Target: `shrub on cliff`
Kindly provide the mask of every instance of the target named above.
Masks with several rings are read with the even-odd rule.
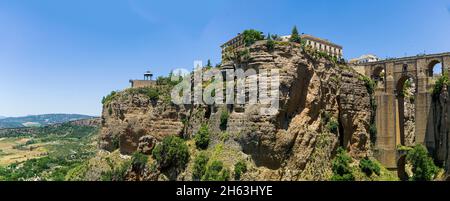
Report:
[[[172,87],[175,86],[180,83],[183,79],[184,78],[180,75],[174,75],[171,71],[167,77],[163,76],[158,77],[156,81],[157,85],[162,86],[168,86]],[[174,81],[172,80],[174,77]],[[211,65],[210,62],[209,65]]]
[[[229,116],[229,112],[225,110],[225,111],[222,112],[220,118],[220,129],[222,130],[226,130],[228,123]]]
[[[438,171],[437,167],[434,163],[432,158],[428,155],[428,153],[426,149],[423,145],[416,145],[413,149],[409,151],[406,157],[406,160],[412,164],[412,169],[413,175],[410,180],[417,181],[429,181],[433,180]]]
[[[237,162],[234,166],[234,172],[235,178],[236,180],[240,180],[242,174],[246,172],[247,172],[247,167],[245,162],[244,161],[241,161]]]
[[[443,87],[446,86],[448,87],[450,85],[450,81],[447,73],[443,72],[445,73],[437,80],[433,89],[432,94],[433,98],[438,99],[440,94],[441,94]]]
[[[205,149],[208,147],[210,139],[210,134],[208,125],[204,124],[203,123],[199,130],[194,137],[195,143],[197,148],[200,149]]]
[[[131,165],[130,161],[127,161],[118,167],[102,173],[101,178],[102,181],[124,181],[128,170]]]
[[[144,169],[147,163],[148,159],[149,158],[145,155],[139,152],[135,152],[132,156],[131,162],[133,170],[140,170]]]
[[[115,97],[117,93],[116,91],[112,91],[110,94],[105,97],[103,97],[102,102],[103,105],[110,103]]]
[[[361,160],[359,166],[362,172],[364,172],[367,176],[371,177],[374,172],[376,175],[380,175],[380,171],[381,171],[380,167],[376,163],[371,160],[367,158],[365,158]]]
[[[275,41],[270,38],[267,40],[266,46],[268,51],[273,51],[275,47]]]
[[[202,180],[205,181],[228,181],[230,176],[228,169],[224,168],[223,163],[224,162],[220,161],[215,160],[208,166],[204,176],[203,176]]]
[[[334,118],[330,118],[330,120],[327,124],[326,126],[328,131],[331,133],[338,135],[339,133],[339,124]]]
[[[195,158],[194,163],[192,176],[192,180],[196,181],[200,181],[205,174],[207,168],[207,164],[209,160],[208,156],[204,153],[202,152]]]
[[[360,79],[361,80],[363,81],[369,94],[371,95],[373,94],[375,90],[376,84],[372,79],[366,76],[361,76]]]
[[[128,92],[131,94],[142,94],[146,96],[152,101],[157,101],[159,99],[159,95],[160,93],[158,89],[151,87],[144,87],[140,88],[132,88],[128,89]]]
[[[264,35],[259,31],[252,29],[248,29],[250,30],[245,30],[243,33],[243,39],[246,46],[250,46],[251,45],[257,41],[262,40],[264,39]]]
[[[157,162],[160,168],[164,169],[172,167],[180,167],[184,168],[187,163],[189,159],[189,155],[188,148],[184,140],[178,137],[174,136],[168,136],[163,139],[162,143],[157,145],[154,149],[152,153],[153,157]]]
[[[337,154],[335,158],[333,159],[332,163],[332,167],[333,175],[331,179],[333,181],[354,181],[355,179],[351,169],[350,164],[352,161],[352,159],[342,147],[337,148]]]

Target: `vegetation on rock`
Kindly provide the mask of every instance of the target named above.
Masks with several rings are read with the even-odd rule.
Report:
[[[204,175],[202,179],[204,181],[228,181],[230,176],[229,170],[225,168],[224,169],[223,163],[222,161],[214,160],[208,166]]]
[[[448,73],[444,72],[443,74],[436,82],[432,92],[432,95],[434,99],[438,99],[440,94],[442,93],[442,90],[444,87],[445,86],[449,87],[450,86],[450,82],[449,78]]]
[[[301,43],[301,38],[298,31],[296,26],[294,26],[291,34],[290,41],[290,42]]]
[[[184,140],[178,137],[174,136],[168,136],[163,139],[162,143],[157,145],[154,149],[152,153],[153,157],[157,162],[161,169],[167,169],[172,167],[179,168],[184,168],[189,160],[189,155],[188,148]]]
[[[339,133],[339,123],[334,118],[330,118],[330,120],[327,124],[326,126],[328,131],[331,133],[338,135]]]
[[[242,33],[243,35],[243,39],[246,46],[250,46],[251,45],[257,41],[262,40],[264,39],[264,35],[259,31],[252,29],[248,29],[250,30],[246,30]]]
[[[406,160],[412,164],[412,169],[413,175],[410,180],[417,181],[430,181],[434,179],[438,171],[438,167],[434,164],[433,160],[429,155],[426,149],[423,145],[416,145],[414,148],[407,153]]]
[[[247,171],[247,166],[245,162],[243,161],[238,161],[234,166],[234,175],[236,180],[240,180],[242,174],[246,173]]]
[[[370,124],[369,130],[370,140],[372,144],[375,144],[377,139],[377,129],[375,121],[376,116],[376,112],[377,108],[378,107],[374,98],[374,95],[376,86],[376,82],[374,81],[370,78],[366,76],[360,76],[360,78],[359,79],[363,81],[366,88],[370,96],[371,115]]]
[[[192,180],[195,181],[200,181],[205,174],[206,173],[207,165],[209,158],[206,153],[202,152],[199,154],[198,154],[194,161],[193,171],[192,176]]]
[[[375,91],[376,84],[375,81],[374,81],[370,78],[366,76],[360,76],[360,80],[362,80],[364,82],[365,86],[366,87],[369,94],[373,94]]]
[[[194,138],[196,146],[199,149],[203,149],[203,150],[207,148],[209,144],[210,140],[210,133],[209,128],[207,124],[202,124],[199,130],[195,135]]]
[[[229,112],[227,110],[223,110],[225,111],[222,111],[220,118],[220,129],[222,130],[226,130],[228,123],[229,116]]]
[[[333,181],[352,181],[356,180],[352,172],[352,168],[350,166],[352,159],[342,147],[337,148],[337,154],[335,158],[333,159],[332,163],[332,167],[333,175],[331,179]]]
[[[105,105],[109,104],[112,100],[116,97],[117,93],[116,91],[113,91],[105,97],[102,98],[102,104]]]
[[[144,169],[146,165],[148,160],[148,156],[145,155],[139,152],[135,152],[132,156],[131,163],[133,169],[136,170],[140,170]]]
[[[368,158],[365,158],[361,160],[359,166],[362,172],[363,172],[368,176],[370,177],[371,176],[375,173],[376,175],[380,175],[380,170],[381,172],[379,165]]]
[[[275,47],[276,42],[269,37],[267,40],[266,45],[268,51],[273,51]]]
[[[146,96],[152,101],[158,101],[160,93],[160,92],[157,88],[149,87],[143,87],[139,88],[131,88],[127,90],[127,92],[134,95],[141,94],[145,95]]]
[[[122,164],[117,167],[112,167],[112,169],[103,173],[102,172],[101,179],[103,181],[124,181],[126,177],[128,171],[131,166],[131,162],[129,161],[126,162]]]

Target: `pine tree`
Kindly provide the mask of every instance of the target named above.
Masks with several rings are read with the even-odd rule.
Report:
[[[295,25],[292,31],[291,37],[290,38],[290,42],[301,43],[301,38],[300,38],[298,30],[296,26]]]
[[[206,67],[209,68],[213,67],[212,66],[210,59],[208,59]]]

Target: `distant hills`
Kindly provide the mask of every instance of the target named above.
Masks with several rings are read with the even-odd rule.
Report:
[[[42,115],[33,115],[21,117],[4,117],[0,116],[0,129],[3,128],[12,128],[33,127],[37,127],[55,124],[84,119],[95,118],[92,116],[76,114],[44,114]]]

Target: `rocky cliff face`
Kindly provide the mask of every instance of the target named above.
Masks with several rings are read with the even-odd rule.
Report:
[[[302,52],[298,46],[284,45],[277,46],[270,52],[263,43],[254,45],[250,48],[250,55],[247,62],[241,63],[244,69],[280,69],[280,108],[278,114],[274,116],[258,116],[259,106],[246,107],[242,112],[233,112],[230,117],[231,122],[227,131],[236,135],[244,152],[251,155],[257,166],[262,166],[274,171],[269,171],[270,178],[278,180],[290,180],[309,179],[324,180],[327,174],[319,174],[329,172],[331,158],[335,149],[340,145],[345,146],[353,157],[357,158],[369,155],[370,145],[368,132],[371,112],[370,105],[370,97],[358,74],[344,66],[339,66],[325,59],[312,58],[313,56]],[[334,132],[330,130],[333,121],[339,125]],[[316,175],[311,175],[313,171]],[[264,175],[262,179],[268,175]]]
[[[416,110],[415,108],[414,97],[416,89],[415,82],[411,79],[410,79],[404,88],[404,125],[405,141],[405,145],[408,146],[414,146],[416,141],[415,132],[416,132],[415,127],[416,120],[415,119]]]
[[[184,127],[182,120],[188,115],[187,111],[183,106],[179,106],[168,104],[162,100],[154,101],[145,94],[135,93],[130,89],[117,94],[113,100],[104,106],[102,114],[102,129],[100,137],[100,148],[105,150],[112,151],[118,148],[122,154],[130,154],[134,152],[139,148],[139,144],[143,144],[147,143],[153,139],[160,141],[165,137],[169,135],[181,135]]]
[[[450,168],[448,164],[450,164],[450,114],[450,92],[448,87],[444,85],[441,93],[433,99],[433,102],[431,106],[431,113],[429,123],[431,123],[431,127],[427,132],[427,146],[431,151],[434,155],[434,157],[438,162],[446,167],[446,173],[450,172]]]
[[[280,69],[280,107],[276,115],[270,116],[262,115],[258,112],[264,105],[201,106],[191,107],[177,106],[159,101],[154,103],[145,95],[121,92],[109,103],[104,105],[102,116],[103,120],[100,147],[107,150],[120,149],[121,153],[128,154],[138,150],[140,143],[146,143],[154,138],[158,142],[167,135],[177,135],[189,138],[196,133],[201,122],[209,124],[213,134],[209,150],[221,142],[225,142],[222,146],[237,150],[239,156],[244,156],[252,165],[253,170],[243,176],[243,180],[327,180],[331,173],[331,160],[337,147],[344,146],[355,159],[371,155],[369,131],[371,116],[370,96],[364,82],[360,79],[360,75],[346,66],[321,57],[312,51],[304,50],[293,44],[276,44],[272,49],[264,42],[259,42],[249,47],[247,55],[224,63],[222,68],[237,68],[261,70]],[[229,110],[228,124],[225,130],[220,128],[220,112]],[[180,179],[188,179],[188,171]],[[221,136],[225,134],[230,137],[224,140]],[[235,159],[229,157],[230,163]]]

